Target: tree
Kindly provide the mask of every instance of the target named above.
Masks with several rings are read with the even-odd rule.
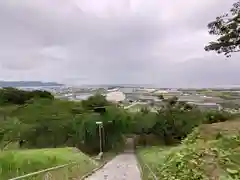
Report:
[[[159,98],[157,99],[163,100],[164,98],[165,97],[161,94],[157,96]]]
[[[239,52],[240,50],[240,1],[238,0],[235,4],[234,2],[232,9],[230,9],[230,12],[216,18],[216,20],[208,24],[209,32],[212,35],[216,35],[220,37],[215,41],[209,43],[209,45],[205,46],[205,50],[208,51],[215,51],[220,54],[223,53],[228,57],[230,57],[232,52]]]
[[[94,110],[99,111],[99,108],[101,108],[109,105],[110,104],[106,99],[105,97],[100,94],[96,94],[96,95],[90,97],[86,100],[82,101],[82,105],[84,109],[89,110]]]
[[[22,105],[28,102],[29,100],[37,98],[45,98],[53,100],[54,98],[54,97],[50,92],[38,90],[32,91],[25,91],[10,87],[8,87],[0,89],[0,104],[3,105],[12,105],[10,104]]]
[[[54,97],[51,93],[47,91],[35,90],[36,91],[32,91],[28,94],[31,94],[29,95],[33,97],[31,98],[41,98],[54,99]]]
[[[5,88],[2,88],[0,91],[0,101],[1,105],[10,104],[16,104],[20,105],[26,103],[24,102],[27,102],[25,101],[31,99],[27,96],[27,92],[13,88],[9,87]]]
[[[177,102],[178,101],[178,97],[174,96],[173,97],[168,99],[167,101],[170,106],[174,106]]]
[[[165,141],[166,144],[170,144],[175,143],[180,141],[184,138],[190,133],[191,133],[194,128],[200,124],[201,124],[204,118],[203,113],[197,109],[192,109],[188,111],[182,109],[177,107],[171,106],[170,106],[166,109],[162,109],[158,111],[157,116],[157,121],[155,125],[153,126],[152,131],[155,134]]]
[[[180,102],[182,101],[178,102],[178,104],[177,104],[179,109],[188,110],[192,110],[193,109],[193,105],[190,104],[186,102]]]
[[[150,111],[151,110],[147,107],[142,107],[140,110],[140,112],[144,114],[148,114]]]

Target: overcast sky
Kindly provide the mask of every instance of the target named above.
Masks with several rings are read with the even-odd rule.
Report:
[[[204,51],[204,45],[214,38],[208,35],[207,24],[217,16],[229,10],[234,0],[115,0],[0,0],[0,80],[30,80],[55,81],[70,84],[153,84],[162,87],[191,87],[231,85],[240,84],[240,55],[235,54],[229,61],[222,55],[218,55]]]

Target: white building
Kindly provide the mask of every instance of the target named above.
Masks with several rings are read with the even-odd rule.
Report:
[[[116,92],[111,92],[106,94],[106,99],[109,101],[113,102],[117,102],[124,101],[126,99],[126,95],[122,92],[118,91]]]

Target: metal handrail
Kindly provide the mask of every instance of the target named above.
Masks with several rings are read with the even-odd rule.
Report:
[[[143,163],[148,169],[149,170],[151,175],[153,176],[154,180],[158,180],[157,176],[156,175],[153,171],[149,166],[150,165],[148,165],[144,163]]]
[[[17,177],[9,179],[10,180],[19,180],[21,179],[30,177],[36,175],[51,171],[63,168],[74,164],[78,164],[76,162],[72,162],[72,163],[61,165],[53,167],[46,169],[31,173]]]
[[[159,180],[156,175],[153,171],[150,167],[148,167],[150,166],[143,162],[143,161],[139,155],[137,155],[138,159],[142,162],[141,163],[139,163],[144,165],[142,166],[146,166],[149,171],[151,176],[152,176],[154,180]],[[142,167],[140,164],[141,169],[142,169]],[[142,172],[143,174],[143,171]]]

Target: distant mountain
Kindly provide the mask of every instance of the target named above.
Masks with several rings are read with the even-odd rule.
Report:
[[[55,82],[49,82],[33,81],[0,81],[0,87],[35,87],[50,86],[61,86],[64,84],[60,84]]]

